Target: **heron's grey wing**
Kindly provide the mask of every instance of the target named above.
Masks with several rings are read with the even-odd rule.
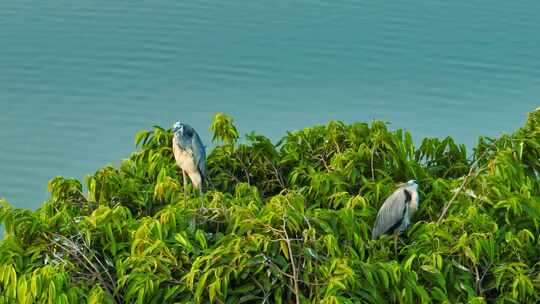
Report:
[[[194,161],[198,168],[200,173],[203,180],[207,177],[206,164],[206,155],[204,146],[200,138],[197,133],[194,133],[192,139],[191,145]]]
[[[383,234],[388,233],[390,229],[400,222],[404,216],[405,206],[407,199],[406,193],[403,188],[399,188],[387,198],[378,212],[374,227],[372,233],[372,239],[376,239]]]

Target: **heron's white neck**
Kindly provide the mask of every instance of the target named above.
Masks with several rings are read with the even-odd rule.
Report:
[[[418,203],[419,199],[417,189],[416,191],[416,187],[409,187],[407,190],[411,193],[411,197],[410,208],[411,215],[415,213],[418,207]]]

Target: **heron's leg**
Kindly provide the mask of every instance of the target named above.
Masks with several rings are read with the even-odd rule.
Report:
[[[182,170],[183,178],[184,197],[184,206],[187,207],[187,191],[186,184],[187,186],[186,178],[186,174],[184,170]]]
[[[199,187],[199,191],[201,204],[201,209],[204,209],[204,199],[203,194],[202,187],[203,186]]]
[[[394,234],[394,245],[395,257],[397,258],[398,253],[397,252],[397,248],[398,234],[396,231]]]

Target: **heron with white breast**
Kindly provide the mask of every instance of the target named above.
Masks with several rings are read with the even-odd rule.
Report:
[[[172,148],[177,165],[181,168],[183,177],[184,193],[184,200],[187,201],[186,179],[186,175],[188,175],[192,183],[194,188],[199,189],[202,201],[203,183],[207,180],[206,159],[206,154],[204,146],[198,134],[190,125],[176,121],[172,129],[173,133]]]

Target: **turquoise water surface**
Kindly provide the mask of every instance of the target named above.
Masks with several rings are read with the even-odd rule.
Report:
[[[57,175],[80,178],[109,163],[117,163],[134,151],[133,138],[136,131],[156,125],[170,126],[176,120],[188,122],[198,129],[206,143],[210,145],[208,127],[214,112],[221,111],[233,115],[241,132],[256,131],[277,139],[286,131],[338,119],[346,122],[381,119],[391,122],[393,128],[406,128],[416,137],[450,135],[471,147],[479,135],[495,135],[513,130],[522,125],[528,112],[540,105],[540,1],[515,1],[321,1],[198,1],[50,1],[2,0],[0,4],[0,195],[16,206],[34,208],[47,198],[46,185],[48,180]]]

